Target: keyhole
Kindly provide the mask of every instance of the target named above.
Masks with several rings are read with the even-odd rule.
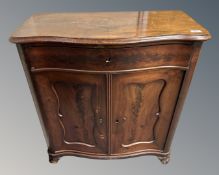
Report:
[[[111,58],[109,58],[111,57],[107,58],[105,62],[108,63],[112,62],[111,61]]]
[[[118,119],[114,122],[117,124],[119,124],[119,120]]]

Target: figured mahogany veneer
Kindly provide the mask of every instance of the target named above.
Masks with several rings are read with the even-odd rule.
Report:
[[[32,16],[11,36],[10,40],[16,43],[38,112],[47,142],[50,162],[57,162],[60,157],[70,155],[102,159],[123,158],[142,155],[157,155],[163,164],[168,163],[170,154],[169,152],[172,139],[192,77],[201,47],[203,41],[211,38],[207,30],[198,24],[191,18],[181,11],[143,11],[141,12],[114,12],[41,14]]]
[[[143,47],[119,48],[107,48],[103,49],[91,48],[75,48],[68,45],[62,46],[47,45],[35,46],[27,46],[25,49],[31,65],[34,69],[39,70],[43,68],[55,68],[76,69],[80,68],[80,69],[92,71],[111,71],[113,72],[122,70],[141,69],[152,67],[163,66],[175,66],[188,67],[189,64],[190,54],[192,50],[191,43],[179,44],[172,43],[174,44],[153,45],[149,47],[141,46]]]

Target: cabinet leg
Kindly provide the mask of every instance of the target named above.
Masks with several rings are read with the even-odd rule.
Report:
[[[49,162],[53,164],[59,163],[58,162],[60,158],[56,156],[49,155]]]
[[[163,164],[168,164],[170,160],[170,154],[166,154],[168,155],[162,157],[158,157],[158,158],[161,162]]]

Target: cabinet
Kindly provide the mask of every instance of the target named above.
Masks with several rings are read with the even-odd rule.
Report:
[[[203,28],[181,11],[166,11],[148,12],[143,12],[71,13],[43,14],[32,17],[9,38],[12,42],[16,43],[42,125],[47,142],[50,162],[57,162],[60,157],[72,155],[103,159],[122,158],[143,155],[153,155],[158,156],[162,163],[167,163],[169,159],[169,149],[177,123],[198,57],[202,42],[210,38],[210,34]],[[187,31],[193,29],[201,31],[195,34]],[[163,22],[169,22],[169,25],[164,25]],[[186,25],[180,23],[180,18]],[[169,27],[174,25],[174,29]],[[171,17],[173,15],[179,18]]]

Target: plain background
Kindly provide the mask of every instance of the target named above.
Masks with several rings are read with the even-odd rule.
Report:
[[[194,175],[219,174],[219,135],[219,118],[218,114],[219,104],[219,68],[218,70],[219,62],[218,54],[219,48],[218,37],[219,27],[219,5],[217,0],[165,0],[149,1],[143,0],[60,0],[0,0],[0,49],[1,53],[0,62],[0,175],[15,175],[20,174],[25,175],[54,174],[52,175],[65,174],[78,174],[82,175],[89,174],[101,175],[124,174],[128,175],[135,174],[141,175],[145,174],[168,175],[174,174],[181,175]],[[120,160],[96,160],[73,157],[65,157],[60,160],[58,164],[54,165],[48,163],[47,148],[31,96],[17,52],[15,45],[8,42],[9,35],[28,17],[33,13],[43,12],[86,11],[153,10],[159,9],[180,9],[185,11],[203,25],[211,32],[213,39],[205,43],[202,50],[199,62],[196,69],[190,89],[172,145],[172,157],[170,163],[164,166],[158,161],[156,157],[147,156]]]

